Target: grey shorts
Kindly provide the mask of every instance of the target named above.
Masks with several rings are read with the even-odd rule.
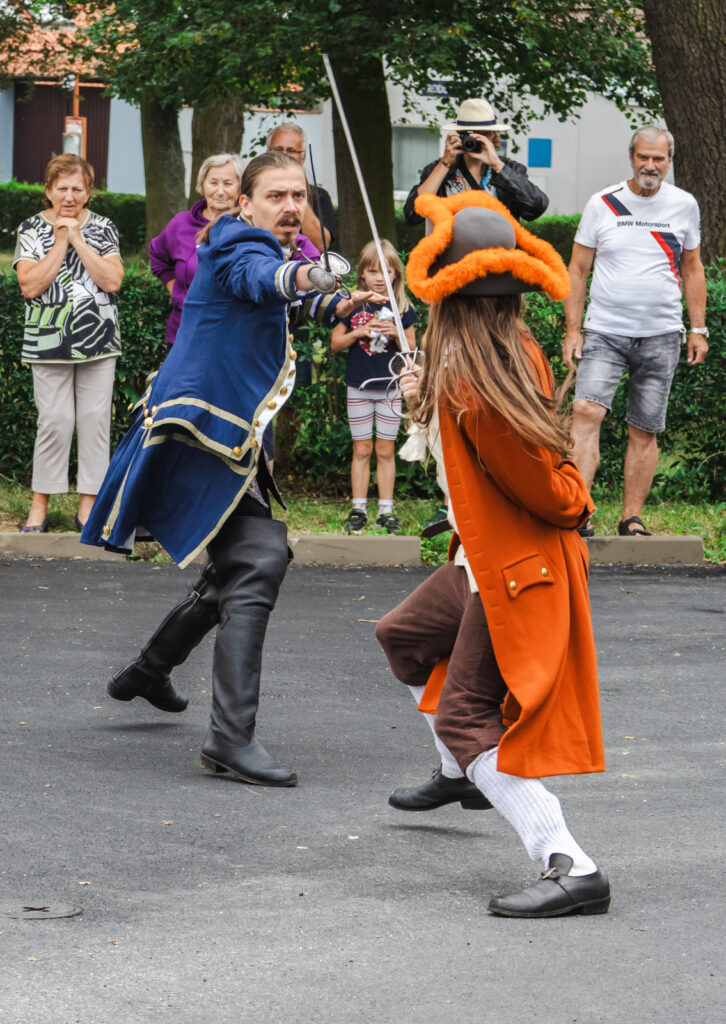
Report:
[[[629,389],[626,422],[648,433],[659,433],[665,429],[667,405],[671,386],[680,355],[681,331],[648,337],[628,337],[585,331],[584,336],[583,355],[578,367],[574,400],[585,400],[601,405],[610,410],[615,391],[625,372],[629,370]]]

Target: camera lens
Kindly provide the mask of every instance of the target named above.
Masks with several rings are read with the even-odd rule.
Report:
[[[461,132],[460,137],[463,150],[467,152],[476,153],[481,152],[482,148],[482,144],[471,136],[468,132]]]

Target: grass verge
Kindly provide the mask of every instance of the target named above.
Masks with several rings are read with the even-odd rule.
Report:
[[[655,534],[694,534],[703,537],[705,558],[715,564],[726,562],[726,504],[708,505],[695,505],[679,502],[654,502],[646,506],[642,516],[647,528]],[[350,507],[347,502],[323,497],[289,497],[287,511],[275,510],[275,517],[285,520],[293,533],[341,534]],[[0,531],[14,531],[24,522],[31,496],[30,490],[0,476]],[[402,499],[394,506],[404,535],[420,534],[421,524],[432,515],[438,504],[431,500]],[[51,496],[48,518],[49,529],[53,532],[73,531],[78,502],[77,495],[71,494]],[[621,501],[619,497],[600,499],[593,523],[598,535],[615,535],[621,513]],[[445,561],[449,534],[442,534],[432,540],[422,540],[422,559],[427,564],[439,565]],[[369,500],[369,525],[365,533],[384,534],[374,523],[377,506],[374,500]]]

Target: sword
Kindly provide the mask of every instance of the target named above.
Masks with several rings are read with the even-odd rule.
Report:
[[[309,155],[311,171],[315,193],[315,210],[319,223],[323,249],[324,264],[326,271],[331,272],[330,262],[325,235],[325,228],[323,223],[320,193],[318,188],[314,165],[313,156],[312,145],[309,143]]]
[[[386,261],[382,250],[380,238],[376,226],[354,144],[344,110],[331,64],[327,54],[323,54],[322,57],[334,100],[343,129],[363,201],[376,248],[380,268],[384,278],[391,308],[397,332],[400,351],[406,355],[413,355],[415,360],[416,350],[412,350],[406,338]]]

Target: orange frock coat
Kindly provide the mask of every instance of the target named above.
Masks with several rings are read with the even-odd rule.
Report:
[[[466,412],[459,422],[443,407],[439,409],[441,436],[449,493],[460,538],[479,589],[498,665],[509,690],[502,707],[507,730],[499,744],[498,769],[515,776],[534,777],[604,771],[604,762],[596,663],[587,582],[588,573],[587,548],[575,529],[595,510],[585,484],[573,463],[514,435],[505,419],[487,405]],[[433,670],[420,710],[434,710],[444,677],[446,661]],[[550,377],[545,355],[535,343],[523,338],[544,390],[550,391]],[[452,558],[459,543],[455,534],[448,556]]]

